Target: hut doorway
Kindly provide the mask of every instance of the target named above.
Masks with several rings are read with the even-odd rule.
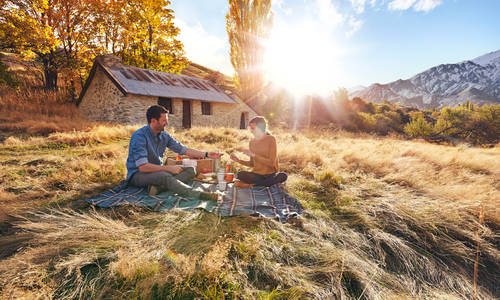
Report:
[[[189,100],[183,100],[183,115],[182,122],[183,128],[191,128],[191,101]]]
[[[248,118],[248,114],[247,112],[243,112],[241,113],[240,122],[240,129],[246,129],[247,127]]]

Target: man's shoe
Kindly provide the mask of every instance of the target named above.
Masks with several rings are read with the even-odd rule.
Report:
[[[209,200],[217,202],[219,199],[220,195],[216,192],[201,192],[199,197],[201,201],[202,200]]]
[[[153,185],[149,185],[148,188],[148,195],[150,196],[154,196],[158,194],[159,194],[159,188],[157,186]]]

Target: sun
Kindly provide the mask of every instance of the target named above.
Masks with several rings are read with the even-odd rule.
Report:
[[[338,61],[339,51],[339,47],[335,45],[328,33],[321,29],[313,22],[307,22],[292,26],[287,26],[279,25],[275,27],[265,45],[266,52],[264,62],[264,71],[268,80],[285,88],[291,92],[296,96],[303,96],[309,94],[325,94],[329,93],[335,89],[338,77],[341,73]]]

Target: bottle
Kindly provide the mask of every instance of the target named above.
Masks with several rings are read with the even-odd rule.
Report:
[[[214,172],[217,172],[219,170],[220,166],[220,158],[215,158],[214,161]],[[216,153],[219,154],[219,150],[216,150]]]
[[[182,161],[182,156],[181,158],[180,154],[177,154],[176,161]]]
[[[231,171],[231,161],[229,161],[226,166],[225,172],[228,173],[232,172]]]

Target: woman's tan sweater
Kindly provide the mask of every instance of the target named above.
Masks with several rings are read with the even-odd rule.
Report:
[[[254,139],[250,141],[249,146],[251,152],[255,154],[255,156],[250,158],[250,161],[245,161],[239,160],[240,163],[246,166],[253,167],[253,172],[261,175],[265,175],[274,173],[279,172],[278,160],[277,153],[277,146],[275,137],[271,135],[266,135],[258,140]]]

